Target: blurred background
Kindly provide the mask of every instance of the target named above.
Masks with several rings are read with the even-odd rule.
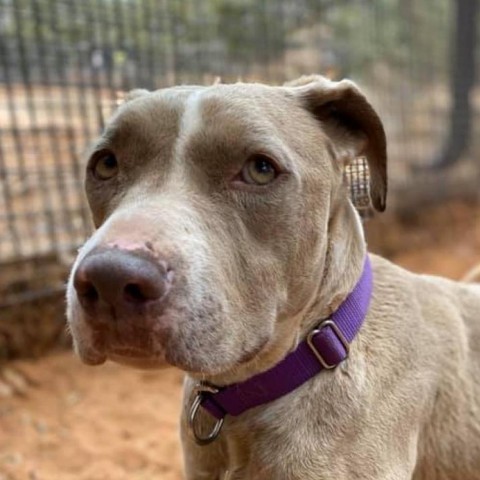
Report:
[[[478,0],[52,0],[0,0],[0,479],[179,479],[180,456],[176,430],[180,399],[181,374],[171,369],[158,373],[133,371],[111,365],[96,369],[84,367],[70,354],[64,316],[64,285],[77,248],[93,230],[83,193],[84,150],[99,132],[124,92],[136,87],[155,89],[182,83],[211,84],[220,78],[222,82],[257,81],[279,84],[304,74],[321,73],[333,79],[348,77],[359,83],[383,119],[388,137],[390,191],[387,214],[372,218],[364,204],[360,205],[364,217],[370,248],[416,271],[441,274],[458,279],[480,260],[480,91],[477,72],[479,57]]]

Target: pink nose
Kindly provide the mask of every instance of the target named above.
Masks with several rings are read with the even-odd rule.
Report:
[[[115,312],[120,312],[152,302],[160,302],[164,300],[172,286],[173,272],[167,264],[156,259],[148,253],[127,251],[116,248],[104,248],[94,250],[87,255],[78,266],[74,275],[74,285],[80,303],[85,310],[91,311],[100,306],[106,306],[113,308]]]

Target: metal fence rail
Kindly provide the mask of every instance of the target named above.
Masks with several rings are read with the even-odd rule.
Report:
[[[210,83],[218,76],[227,82],[241,79],[280,82],[305,73],[322,72],[335,78],[351,76],[362,84],[385,120],[390,143],[391,172],[396,182],[409,182],[417,168],[436,159],[452,126],[450,102],[455,99],[452,70],[461,68],[451,59],[457,23],[477,11],[460,12],[460,7],[469,9],[477,0],[426,0],[422,2],[387,1],[269,0],[0,0],[0,266],[40,257],[67,258],[89,234],[91,228],[82,189],[82,155],[87,145],[101,130],[102,120],[114,107],[118,92],[138,87],[152,89],[177,83]],[[471,101],[455,112],[456,117],[469,118],[472,135],[468,135],[455,160],[478,147],[472,139],[480,126],[472,105],[480,103],[480,95],[475,82],[465,87]],[[471,42],[463,48],[474,51],[475,37],[462,36],[461,42]],[[0,277],[0,295],[8,282]],[[463,59],[464,64],[475,62],[470,58]]]

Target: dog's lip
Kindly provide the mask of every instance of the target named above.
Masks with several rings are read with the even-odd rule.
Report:
[[[92,348],[77,348],[77,353],[82,361],[84,363],[88,365],[95,366],[103,364],[107,359],[107,355],[104,353]]]
[[[169,365],[165,360],[163,355],[149,353],[136,348],[125,346],[118,346],[112,347],[108,346],[100,351],[94,348],[77,348],[77,353],[84,364],[92,366],[98,366],[103,364],[108,360],[118,363],[144,369],[151,368],[158,368]]]
[[[147,358],[151,356],[147,354],[142,350],[134,347],[128,346],[109,346],[108,351],[108,356],[114,356],[130,358]]]
[[[135,349],[119,348],[108,352],[107,358],[114,362],[136,368],[145,369],[156,369],[171,366],[165,359],[163,355],[148,355]]]

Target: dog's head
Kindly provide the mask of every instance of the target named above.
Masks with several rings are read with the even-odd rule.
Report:
[[[328,236],[335,213],[344,208],[353,210],[343,183],[343,167],[355,157],[366,155],[370,167],[372,204],[379,210],[385,209],[386,183],[386,149],[384,132],[379,118],[355,85],[348,81],[332,82],[320,77],[310,77],[282,87],[248,84],[218,85],[207,87],[175,87],[154,92],[136,91],[118,109],[92,151],[87,168],[86,191],[97,230],[80,251],[68,284],[68,319],[77,351],[86,363],[98,364],[108,358],[142,367],[157,366],[165,361],[190,372],[214,375],[254,361],[261,355],[290,348],[297,335],[302,316],[318,295],[332,243]]]

